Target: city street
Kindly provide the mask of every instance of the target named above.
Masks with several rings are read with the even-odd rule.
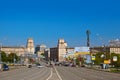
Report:
[[[105,72],[101,71],[91,70],[93,69],[81,68],[72,67],[56,66],[51,68],[49,67],[43,67],[39,68],[34,66],[35,67],[29,68],[25,67],[21,67],[21,68],[8,71],[0,72],[0,80],[119,80],[120,78],[120,74],[114,73]]]
[[[101,71],[98,71],[90,69],[82,68],[68,67],[58,67],[60,66],[56,67],[62,79],[63,80],[119,80],[120,78],[120,74],[114,73],[105,72]]]
[[[23,67],[19,69],[16,69],[8,71],[0,72],[0,80],[45,80],[49,77],[51,70],[51,68],[44,67],[40,68],[36,67],[29,68],[25,67]]]

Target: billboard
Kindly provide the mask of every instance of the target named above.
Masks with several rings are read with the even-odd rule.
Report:
[[[88,47],[75,47],[75,50],[73,51],[78,52],[90,52],[90,48]]]
[[[90,54],[90,48],[88,47],[75,47],[74,53],[75,52],[77,54]]]
[[[95,56],[91,56],[93,61],[95,61],[96,57],[95,59]]]
[[[117,61],[117,56],[113,56],[113,61]]]
[[[104,64],[110,64],[110,60],[104,60]]]

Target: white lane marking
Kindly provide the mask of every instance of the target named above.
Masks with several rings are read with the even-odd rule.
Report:
[[[51,73],[50,76],[45,80],[49,80],[52,76],[53,75],[52,68],[51,69]]]
[[[54,67],[55,70],[59,79],[59,80],[63,80],[62,79],[58,72],[56,68]]]

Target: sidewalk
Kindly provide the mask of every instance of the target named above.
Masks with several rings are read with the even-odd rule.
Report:
[[[97,70],[99,71],[110,72],[116,73],[120,73],[120,69],[113,68],[103,69],[99,66],[90,66],[85,68]]]

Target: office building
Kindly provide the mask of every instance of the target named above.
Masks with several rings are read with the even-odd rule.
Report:
[[[58,62],[65,61],[65,58],[64,57],[68,51],[71,51],[75,49],[73,48],[67,48],[67,44],[64,39],[60,39],[59,38],[57,47],[51,48],[50,49],[50,59],[54,61],[60,61]]]

